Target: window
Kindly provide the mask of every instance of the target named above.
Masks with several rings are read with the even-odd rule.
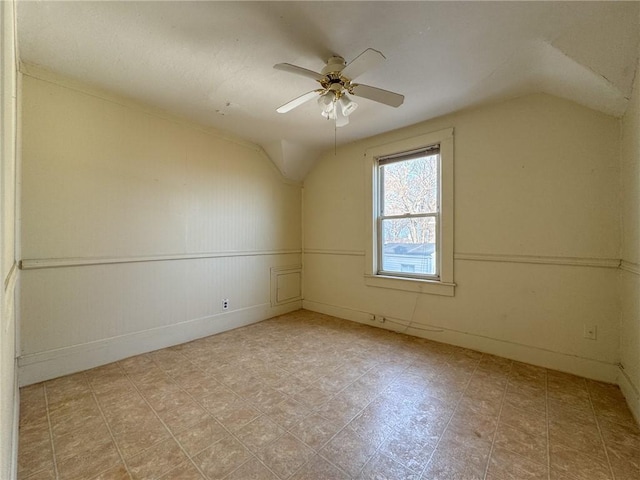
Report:
[[[447,129],[379,146],[367,150],[365,157],[368,202],[367,225],[369,234],[365,248],[366,263],[365,272],[365,283],[371,286],[450,296],[454,295],[453,270],[453,129]]]
[[[377,181],[379,208],[377,215],[377,273],[381,274],[406,276],[408,272],[414,276],[435,279],[439,278],[438,244],[439,204],[439,166],[440,162],[439,145],[434,145],[417,151],[409,152],[378,158],[377,163]]]

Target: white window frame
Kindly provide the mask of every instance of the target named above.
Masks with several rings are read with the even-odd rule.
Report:
[[[366,219],[365,224],[367,230],[365,250],[365,283],[369,286],[448,296],[453,296],[455,292],[453,247],[454,211],[453,169],[454,165],[453,154],[453,127],[369,148],[365,153],[365,193],[367,197]],[[425,148],[436,144],[440,144],[439,213],[437,249],[438,277],[426,277],[404,276],[400,274],[386,275],[378,273],[379,251],[378,246],[381,241],[379,236],[378,219],[380,207],[378,171],[378,159]]]
[[[383,157],[377,157],[375,164],[376,172],[377,203],[376,218],[376,273],[379,275],[385,275],[397,277],[413,277],[421,279],[435,280],[439,280],[440,260],[439,230],[440,226],[440,193],[441,189],[440,180],[440,160],[439,143],[428,147],[406,152],[400,152],[392,155]],[[384,215],[384,201],[385,195],[383,173],[382,169],[384,165],[389,165],[395,163],[399,163],[416,158],[416,154],[423,156],[429,156],[429,151],[434,147],[432,155],[438,155],[437,166],[437,188],[438,194],[436,211],[430,212],[422,212],[388,215]],[[431,217],[435,218],[436,232],[436,268],[434,274],[429,275],[425,274],[384,270],[382,266],[384,257],[382,249],[383,239],[382,226],[385,219],[422,218],[426,218]]]

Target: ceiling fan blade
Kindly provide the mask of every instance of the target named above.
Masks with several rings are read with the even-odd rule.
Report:
[[[324,75],[314,71],[287,63],[282,63],[274,65],[273,69],[284,71],[314,79],[319,81],[323,79]]]
[[[367,85],[354,84],[351,93],[356,96],[362,97],[394,107],[398,107],[404,103],[404,96],[400,94]]]
[[[376,50],[369,48],[363,52],[353,60],[342,70],[341,75],[351,80],[353,80],[370,69],[371,69],[386,59],[382,53]]]
[[[302,95],[279,107],[276,111],[279,113],[285,113],[297,107],[318,96],[322,89],[318,90],[314,90],[306,93]]]

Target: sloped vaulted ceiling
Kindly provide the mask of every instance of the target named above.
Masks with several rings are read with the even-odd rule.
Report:
[[[337,53],[349,61],[370,46],[384,53],[388,61],[360,77],[357,81],[405,94],[405,103],[398,110],[362,99],[348,126],[337,130],[338,144],[377,134],[492,100],[538,92],[551,93],[614,116],[624,114],[635,72],[640,25],[639,2],[182,2],[119,2],[18,2],[18,37],[21,60],[138,100],[231,133],[261,145],[286,177],[302,180],[319,152],[334,146],[334,126],[321,117],[314,101],[284,115],[274,112],[279,105],[316,87],[315,81],[272,69],[275,63],[286,62],[319,71],[328,57]]]

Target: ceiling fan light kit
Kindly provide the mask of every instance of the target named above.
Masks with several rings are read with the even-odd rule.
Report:
[[[349,124],[349,117],[359,106],[347,94],[357,96],[398,108],[404,102],[404,96],[396,93],[362,84],[352,83],[354,79],[385,60],[381,52],[370,48],[366,50],[347,65],[344,58],[339,56],[333,56],[328,59],[325,66],[320,73],[301,67],[286,63],[276,64],[273,68],[314,79],[320,84],[321,88],[306,93],[277,108],[277,113],[285,113],[305,103],[318,96],[317,102],[321,109],[321,115],[326,118],[335,121],[336,128]]]

